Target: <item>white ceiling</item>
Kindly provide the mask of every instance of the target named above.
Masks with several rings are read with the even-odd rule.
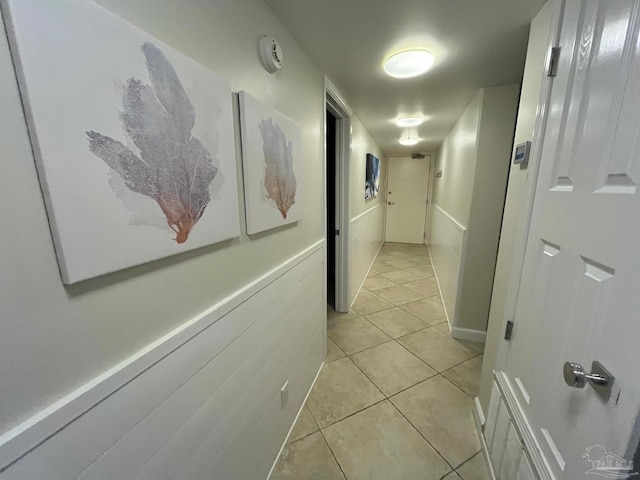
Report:
[[[280,19],[317,65],[336,85],[374,139],[386,153],[435,152],[479,88],[521,81],[527,44],[529,25],[546,0],[264,0]],[[432,70],[420,77],[402,80],[387,77],[382,68],[382,62],[390,53],[405,48],[417,46],[429,49],[437,56]],[[416,129],[421,142],[413,147],[403,147],[397,143],[404,130],[392,123],[397,115],[421,113],[428,119]]]

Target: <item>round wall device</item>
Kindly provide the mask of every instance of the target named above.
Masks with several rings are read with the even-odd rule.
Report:
[[[282,68],[283,54],[281,47],[276,40],[270,37],[264,35],[260,38],[258,50],[260,62],[267,72],[273,73]]]

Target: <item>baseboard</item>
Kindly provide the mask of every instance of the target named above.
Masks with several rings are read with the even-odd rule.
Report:
[[[315,385],[325,363],[324,361],[320,366],[313,381],[295,418],[290,428],[274,462],[270,470],[266,480],[269,480],[287,443],[290,436],[303,410],[309,396]]]
[[[378,255],[381,249],[385,242],[383,241],[382,241],[379,246],[375,254],[372,259],[371,263],[368,269],[366,274],[363,279],[359,287],[353,300],[350,304],[350,309],[352,308],[362,289],[366,280],[369,275],[374,262]]]
[[[457,327],[450,328],[451,330],[451,336],[456,339],[468,341],[478,343],[485,343],[487,332],[478,330],[468,329]]]
[[[118,395],[122,395],[134,382],[139,383],[148,372],[157,370],[160,363],[174,356],[186,344],[204,336],[204,332],[210,332],[213,324],[230,316],[250,299],[261,298],[265,289],[289,272],[322,249],[324,240],[320,240],[217,303],[211,307],[91,380],[0,436],[0,472],[16,462],[27,454],[32,455],[34,451],[50,439],[70,430],[69,426],[88,423],[86,418],[93,415],[107,403],[111,404]],[[254,320],[248,317],[232,322],[228,328],[229,343],[246,330]],[[220,337],[208,344],[207,353],[213,355],[214,347],[224,348],[213,343],[224,341]],[[161,394],[168,398],[172,392],[168,391]],[[48,478],[57,478],[53,474]]]

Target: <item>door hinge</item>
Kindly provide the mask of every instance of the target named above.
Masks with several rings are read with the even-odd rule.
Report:
[[[338,229],[335,230],[335,234],[337,237],[340,233],[340,230]]]
[[[552,77],[557,76],[558,67],[559,63],[559,59],[561,47],[552,47],[547,72],[547,76]]]
[[[511,338],[514,324],[513,321],[507,321],[504,337],[505,340],[510,340]]]

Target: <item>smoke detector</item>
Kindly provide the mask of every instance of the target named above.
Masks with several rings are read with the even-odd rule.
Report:
[[[283,64],[283,52],[278,42],[274,38],[264,35],[259,39],[258,51],[259,61],[268,73],[272,74],[281,69]]]

